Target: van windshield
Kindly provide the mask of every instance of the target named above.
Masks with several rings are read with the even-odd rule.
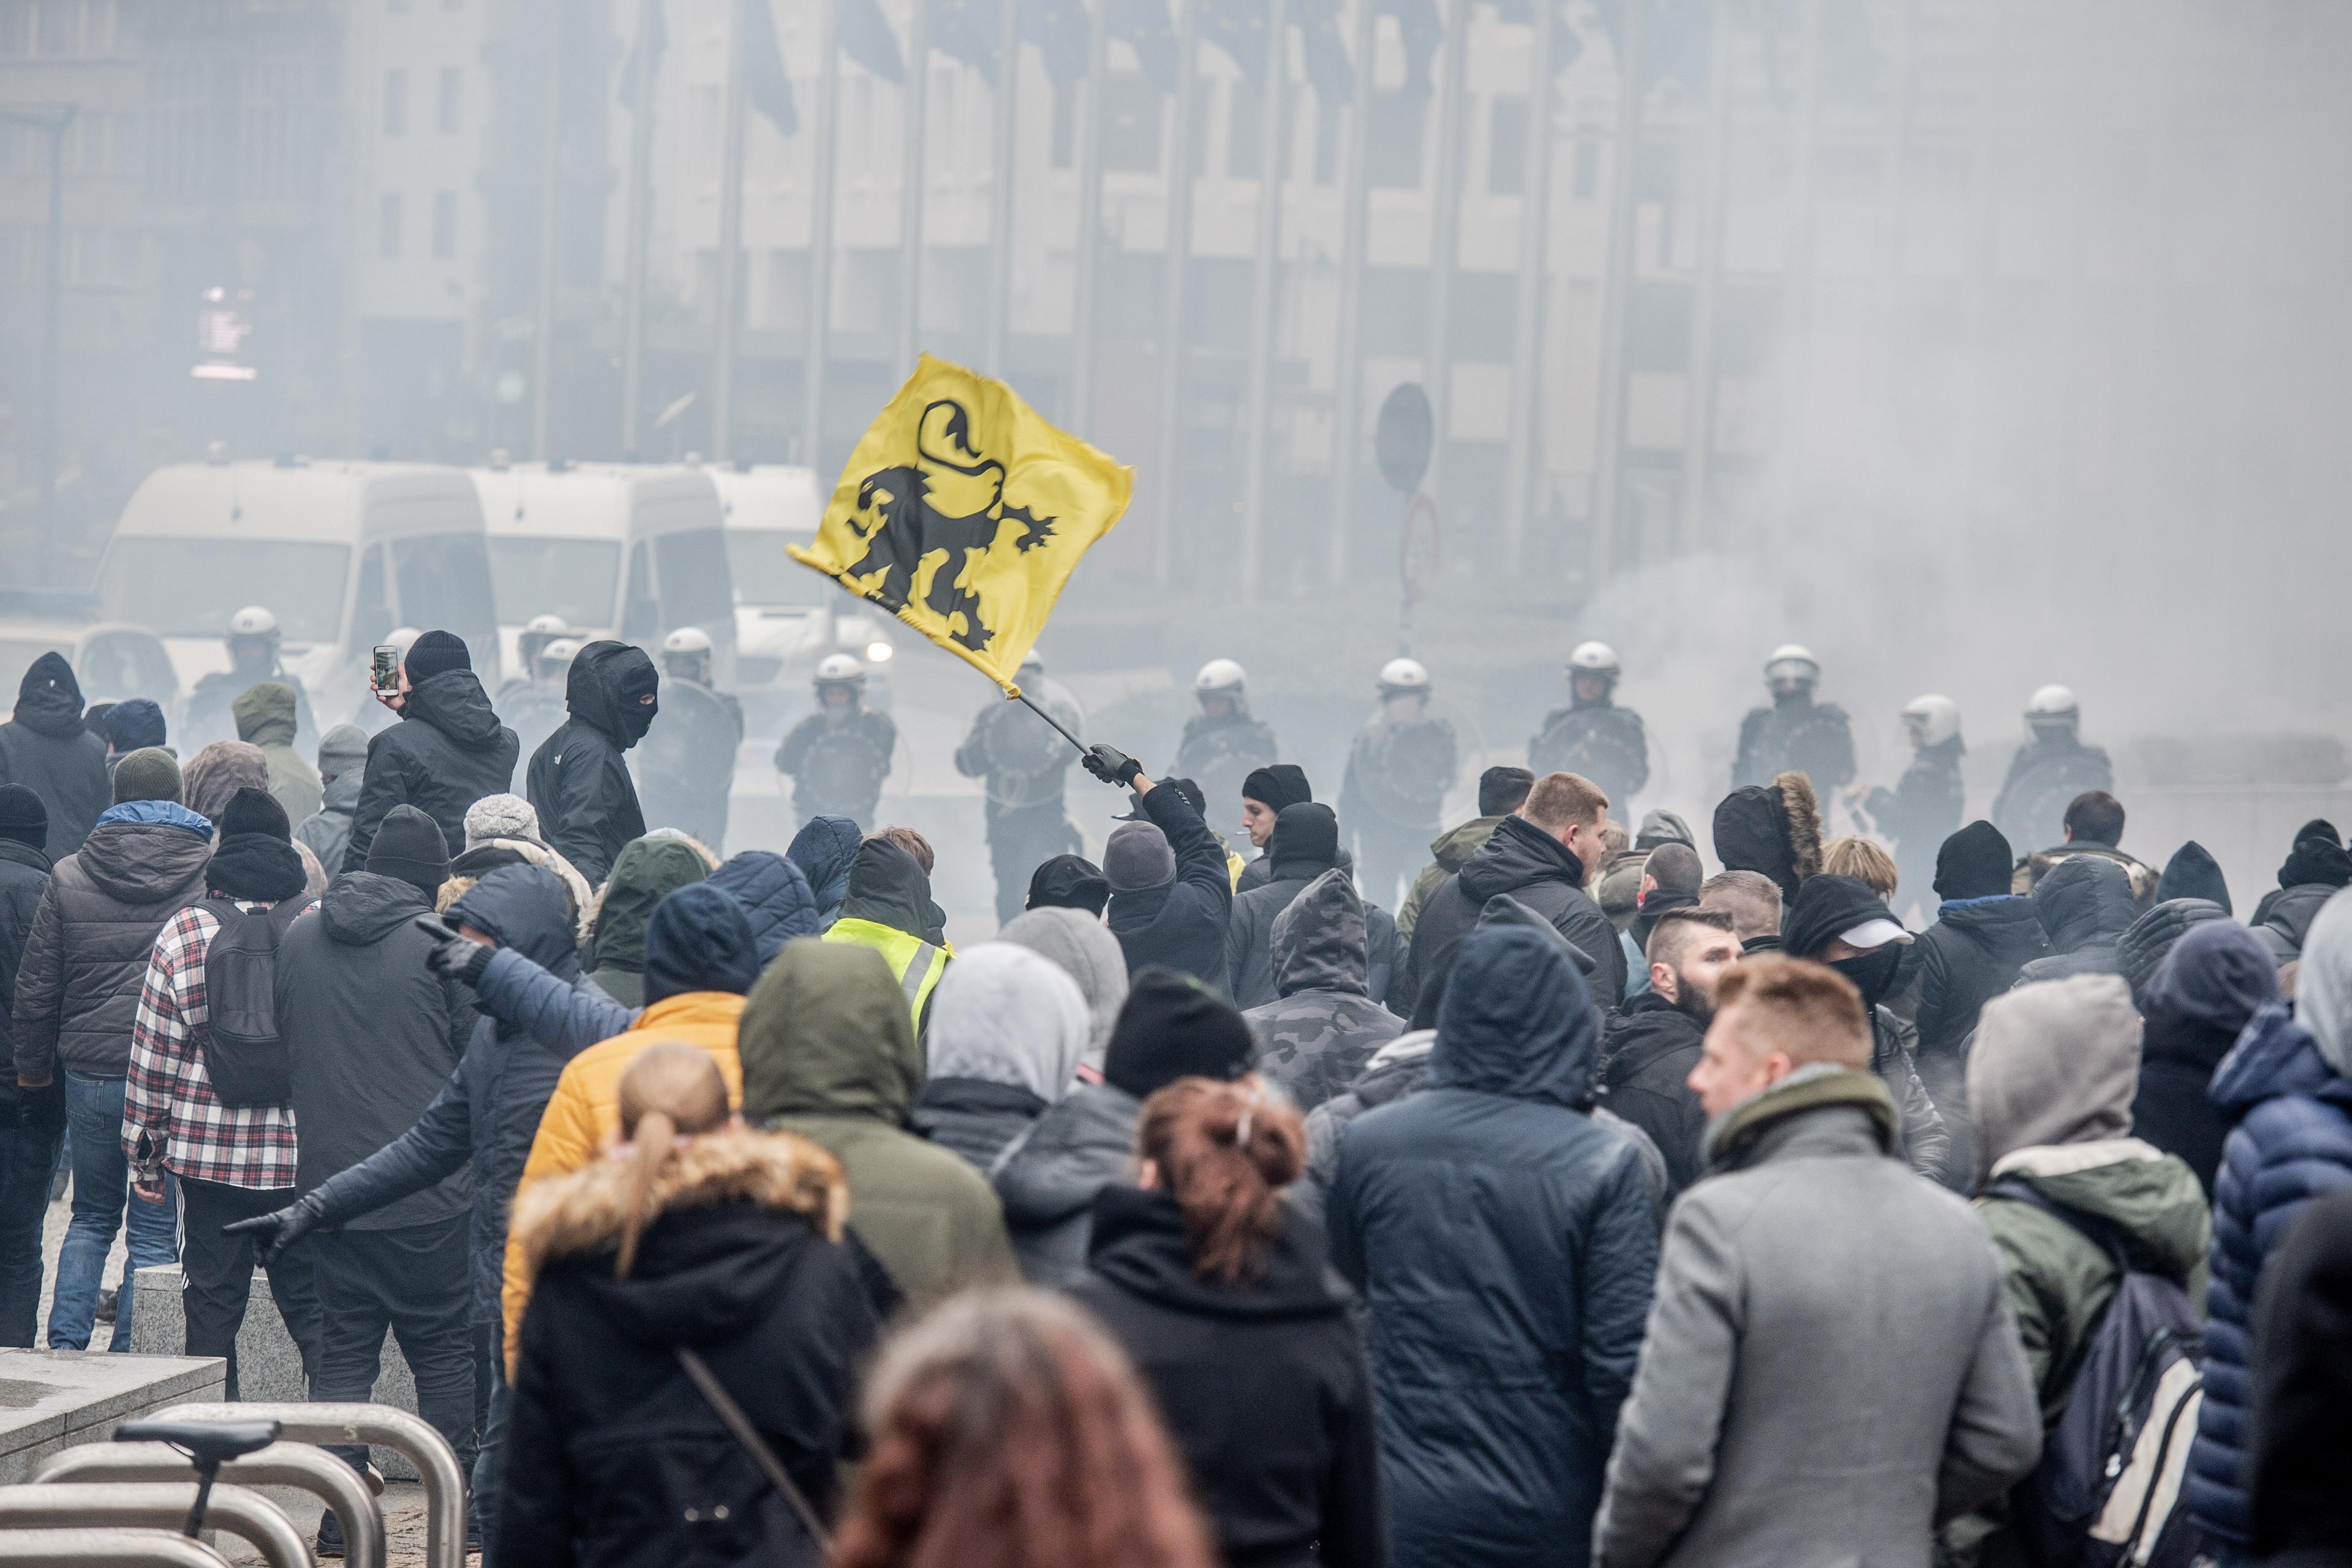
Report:
[[[786,555],[783,549],[788,542],[809,543],[809,536],[792,534],[781,530],[729,529],[725,537],[736,603],[751,607],[814,609],[820,606],[832,584],[828,579]]]
[[[618,542],[581,539],[494,537],[488,541],[490,574],[499,623],[522,624],[542,614],[554,614],[576,628],[603,628],[614,624],[614,605],[620,559]]]
[[[671,627],[697,625],[715,625],[731,620],[733,605],[729,558],[720,530],[713,528],[657,535],[653,542],[665,625]]]
[[[391,546],[401,617],[407,626],[453,630],[476,648],[488,649],[495,643],[497,624],[483,540],[479,534],[457,533],[395,538]]]
[[[221,637],[235,612],[248,605],[265,605],[276,615],[285,642],[300,645],[330,644],[340,640],[350,548],[341,543],[158,537],[119,538],[108,553],[98,589],[105,618],[143,626],[162,637]]]

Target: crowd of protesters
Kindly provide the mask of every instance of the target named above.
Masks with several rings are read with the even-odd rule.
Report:
[[[2295,833],[2271,895],[2242,923],[2212,858],[2191,842],[2157,871],[2121,852],[2125,807],[2105,789],[2074,796],[2058,845],[2015,844],[1980,819],[1899,861],[1868,838],[1828,838],[1805,773],[1743,783],[1717,806],[1706,845],[1673,812],[1649,812],[1629,841],[1588,776],[1495,766],[1393,913],[1356,877],[1340,818],[1295,764],[1258,766],[1223,800],[1097,744],[1086,769],[1134,801],[1100,860],[1053,855],[992,939],[957,946],[930,889],[938,851],[913,829],[811,816],[784,852],[719,853],[642,810],[627,756],[659,707],[661,674],[637,648],[591,643],[571,665],[568,719],[527,756],[448,633],[409,646],[387,729],[334,726],[301,756],[292,689],[262,682],[234,701],[241,738],[178,761],[151,704],[121,704],[95,731],[62,658],[33,666],[0,752],[0,1038],[16,1063],[0,1183],[0,1343],[36,1343],[42,1222],[63,1144],[74,1199],[42,1343],[93,1349],[109,1248],[184,1270],[185,1351],[227,1363],[261,1273],[319,1401],[368,1398],[390,1334],[415,1374],[416,1406],[468,1468],[470,1519],[493,1568],[760,1562],[1123,1568],[1419,1564],[2352,1563],[2352,853],[2326,821]],[[1207,814],[1244,822],[1257,858],[1232,856]],[[113,1298],[110,1349],[130,1344],[130,1289]]]

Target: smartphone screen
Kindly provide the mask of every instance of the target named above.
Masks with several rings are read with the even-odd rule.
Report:
[[[374,690],[387,692],[397,689],[400,658],[399,649],[391,646],[378,646],[373,649],[372,685]]]

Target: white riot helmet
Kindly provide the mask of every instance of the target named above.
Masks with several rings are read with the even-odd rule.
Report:
[[[239,642],[258,642],[274,651],[278,645],[280,637],[278,621],[273,613],[266,606],[251,605],[238,610],[229,619],[225,637],[233,649]]]
[[[518,637],[518,652],[526,669],[535,666],[539,657],[549,643],[568,634],[570,629],[563,618],[552,614],[543,614],[533,617],[524,626]]]
[[[1567,668],[1571,677],[1581,674],[1601,675],[1614,681],[1622,673],[1617,654],[1610,645],[1597,640],[1588,640],[1577,646],[1569,656]]]
[[[1957,704],[1940,694],[1927,694],[1916,698],[1902,710],[1902,718],[1920,746],[1937,745],[1958,735],[1960,728],[1960,715]]]
[[[1227,658],[1216,658],[1203,665],[1196,675],[1194,685],[1196,695],[1228,694],[1238,697],[1245,684],[1246,675],[1243,667],[1236,661]]]
[[[867,684],[866,671],[854,655],[837,652],[827,656],[817,664],[814,676],[814,684],[820,697],[830,688],[843,688],[861,693]]]
[[[539,650],[536,664],[541,679],[551,679],[567,671],[582,645],[577,638],[564,637],[550,640]]]
[[[1426,668],[1410,658],[1399,658],[1387,662],[1379,672],[1378,686],[1381,697],[1407,694],[1426,694],[1431,687],[1431,679]]]
[[[2053,683],[2037,689],[2030,699],[2024,716],[2029,725],[2035,729],[2072,729],[2080,720],[2077,699],[2069,687]]]
[[[1771,653],[1765,667],[1767,684],[1777,685],[1789,682],[1810,686],[1818,683],[1822,668],[1817,658],[1803,646],[1791,643],[1780,646]]]
[[[1043,675],[1045,668],[1045,663],[1039,651],[1033,646],[1024,656],[1020,664],[1017,668],[1016,674],[1024,674],[1034,671]]]
[[[404,658],[422,634],[421,628],[404,626],[394,629],[385,637],[385,645],[396,648]]]
[[[688,626],[672,631],[664,640],[661,648],[665,668],[670,675],[699,681],[707,681],[713,644],[708,634],[698,627]]]

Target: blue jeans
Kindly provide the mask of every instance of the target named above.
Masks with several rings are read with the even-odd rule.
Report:
[[[118,1298],[110,1350],[129,1351],[135,1270],[177,1261],[176,1196],[167,1172],[163,1203],[152,1205],[129,1194],[128,1163],[121,1142],[126,1080],[66,1073],[68,1138],[73,1178],[72,1214],[58,1258],[56,1290],[47,1328],[47,1345],[53,1349],[86,1350],[92,1332],[97,1298],[112,1243],[128,1207],[127,1268]]]
[[[0,1130],[0,1346],[32,1348],[43,1272],[42,1235],[55,1162],[54,1144],[12,1118]]]

